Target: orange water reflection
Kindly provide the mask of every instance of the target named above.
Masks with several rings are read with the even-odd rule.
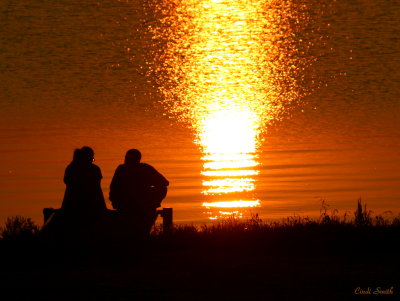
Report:
[[[213,219],[233,214],[242,217],[245,208],[261,206],[261,200],[257,199],[256,192],[257,178],[259,174],[257,152],[261,141],[260,136],[265,131],[270,120],[276,118],[283,109],[283,102],[289,102],[296,98],[296,82],[293,74],[296,68],[290,57],[285,57],[286,52],[294,53],[295,49],[291,42],[293,38],[290,21],[296,18],[289,2],[239,0],[235,1],[213,0],[188,0],[183,2],[176,0],[166,0],[154,5],[156,23],[150,27],[155,43],[161,46],[154,54],[153,70],[157,77],[169,111],[179,119],[190,124],[196,131],[197,141],[203,152],[203,207],[208,208],[224,208],[215,212],[208,212]]]

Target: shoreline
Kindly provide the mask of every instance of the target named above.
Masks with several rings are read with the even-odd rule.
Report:
[[[247,300],[259,297],[274,300],[298,299],[315,300],[348,300],[356,295],[372,293],[399,296],[400,247],[397,242],[400,232],[400,219],[387,221],[368,215],[367,207],[360,206],[353,220],[346,220],[327,214],[322,214],[319,221],[292,217],[287,219],[286,224],[266,224],[255,217],[245,222],[231,219],[212,226],[195,227],[191,225],[177,226],[168,236],[156,231],[146,239],[125,238],[88,240],[73,238],[69,240],[49,241],[39,239],[38,235],[0,239],[0,254],[4,262],[0,275],[0,286],[5,291],[10,290],[17,300],[45,300],[96,299],[117,300],[151,300],[155,299],[172,300]]]

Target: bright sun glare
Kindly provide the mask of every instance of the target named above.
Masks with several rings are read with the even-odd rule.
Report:
[[[189,122],[196,129],[198,143],[203,151],[203,194],[206,199],[203,203],[203,207],[240,208],[260,206],[261,202],[254,195],[258,173],[258,159],[256,155],[259,144],[260,133],[265,131],[266,125],[282,107],[280,97],[291,98],[284,94],[284,85],[278,84],[281,78],[285,79],[286,86],[294,86],[288,73],[294,65],[288,61],[289,69],[284,64],[282,50],[289,45],[291,36],[289,20],[291,9],[290,4],[282,3],[279,10],[274,10],[270,0],[258,1],[239,0],[235,1],[219,0],[189,0],[185,1],[173,0],[164,0],[162,5],[157,6],[160,24],[152,28],[155,40],[162,41],[162,45],[166,45],[160,53],[155,53],[155,62],[163,82],[161,89],[165,96],[165,102],[170,111],[180,118]]]

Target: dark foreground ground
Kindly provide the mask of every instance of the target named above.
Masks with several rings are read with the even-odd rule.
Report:
[[[21,240],[0,240],[1,267],[0,274],[1,300],[294,300],[400,299],[400,260],[399,227],[358,227],[347,225],[297,225],[272,229],[222,229],[200,233],[189,227],[179,229],[170,236],[156,235],[143,242],[124,239],[99,239],[90,243],[86,241],[44,241],[37,238]],[[361,290],[369,294],[355,294]]]

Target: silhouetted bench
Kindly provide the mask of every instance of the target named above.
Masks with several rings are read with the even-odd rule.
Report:
[[[159,215],[162,217],[163,223],[162,221],[163,227],[163,233],[167,234],[171,232],[173,228],[173,208],[163,208],[161,209],[157,209],[157,215]],[[54,217],[56,213],[60,211],[61,209],[48,208],[44,208],[43,211],[44,219],[44,223],[48,222],[50,219]],[[111,212],[117,212],[114,210],[108,210]]]

